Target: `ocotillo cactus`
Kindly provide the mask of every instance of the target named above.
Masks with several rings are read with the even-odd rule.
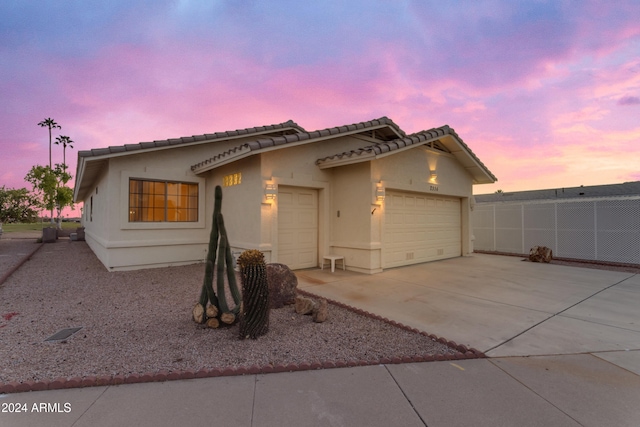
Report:
[[[255,339],[259,336],[266,334],[269,326],[269,290],[264,259],[264,255],[259,251],[255,250],[247,250],[240,255],[237,262],[240,266],[243,292],[243,301],[241,307],[240,314],[239,335],[240,339],[250,338]]]

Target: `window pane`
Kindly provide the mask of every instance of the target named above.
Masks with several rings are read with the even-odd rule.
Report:
[[[153,181],[130,179],[129,186],[129,222],[176,222],[197,221],[198,215],[198,184],[173,182]]]

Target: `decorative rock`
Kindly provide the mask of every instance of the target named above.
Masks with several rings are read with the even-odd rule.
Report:
[[[545,246],[534,246],[529,253],[529,260],[533,262],[542,262],[549,263],[552,258],[552,250]]]
[[[293,272],[284,264],[272,263],[266,265],[267,279],[269,287],[270,304],[270,308],[275,309],[288,305],[294,304],[297,294],[297,287],[298,283],[297,278]]]
[[[305,315],[312,313],[315,305],[312,299],[299,296],[295,298],[295,309],[296,313]]]
[[[317,305],[315,305],[312,311],[313,321],[317,323],[321,323],[326,321],[328,316],[328,304],[326,299],[320,299]]]

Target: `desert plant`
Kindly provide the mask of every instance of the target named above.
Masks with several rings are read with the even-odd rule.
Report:
[[[240,339],[250,338],[255,339],[259,336],[267,334],[269,326],[269,291],[264,256],[259,250],[247,250],[241,254],[238,259],[238,263],[240,267],[242,284],[243,299],[240,312],[239,335]]]
[[[214,208],[210,237],[205,268],[205,274],[199,300],[193,310],[193,319],[198,323],[206,323],[210,327],[218,327],[221,321],[226,324],[233,324],[240,310],[241,296],[237,286],[231,253],[221,211],[222,197],[222,190],[220,186],[216,186]],[[230,292],[233,298],[235,306],[231,311],[226,301],[225,282],[225,271]],[[214,274],[216,277],[218,296],[213,288]],[[216,259],[217,261],[217,272],[216,268]]]

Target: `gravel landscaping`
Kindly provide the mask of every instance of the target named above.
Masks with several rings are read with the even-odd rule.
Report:
[[[121,378],[164,372],[193,372],[228,368],[267,369],[294,365],[306,369],[334,364],[338,366],[432,359],[435,354],[448,358],[463,357],[464,348],[452,348],[428,336],[334,304],[329,306],[329,320],[324,323],[313,323],[310,317],[297,315],[291,306],[271,311],[269,334],[254,340],[238,340],[238,326],[212,330],[191,321],[191,310],[199,295],[205,264],[127,272],[107,272],[85,243],[60,239],[57,243],[44,245],[0,286],[0,384],[51,381],[60,378],[114,377]],[[0,272],[0,277],[12,266],[13,254],[30,252],[36,246],[34,240],[0,240]],[[65,341],[44,342],[49,337],[64,328],[82,327]]]

